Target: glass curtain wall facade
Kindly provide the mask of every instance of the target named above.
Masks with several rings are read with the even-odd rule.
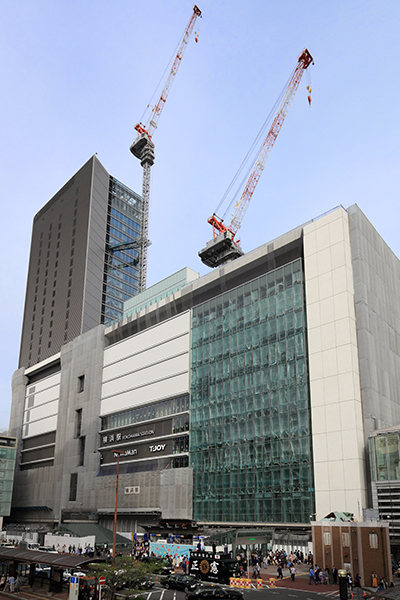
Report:
[[[105,263],[105,276],[103,296],[103,308],[102,321],[105,325],[109,325],[123,318],[123,310],[124,302],[138,293],[139,281],[139,251],[134,248],[124,248],[123,245],[139,240],[141,232],[142,208],[142,202],[140,196],[114,178],[110,177],[109,199]]]
[[[369,438],[369,449],[372,481],[400,480],[400,432],[394,432]]]
[[[314,511],[314,492],[305,312],[305,300],[302,261],[299,259],[194,308],[192,315],[191,348],[191,405],[190,464],[194,471],[194,518],[199,521],[224,522],[308,522]]]

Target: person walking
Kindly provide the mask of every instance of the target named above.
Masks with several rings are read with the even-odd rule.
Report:
[[[353,590],[353,581],[351,573],[348,573],[347,578],[348,587],[350,592],[354,591]]]
[[[313,581],[315,585],[316,583],[314,576],[314,570],[312,566],[311,565],[309,572],[309,584],[310,586],[312,581]]]
[[[284,579],[283,578],[282,568],[281,565],[278,565],[277,569],[278,577],[276,578],[280,579]]]
[[[296,569],[294,565],[295,564],[291,564],[290,570],[291,578],[294,583],[295,580]]]
[[[19,575],[17,575],[17,577],[15,579],[15,591],[17,594],[20,590],[20,587],[21,581],[19,577]]]
[[[9,579],[9,587],[10,593],[14,593],[15,589],[15,578],[12,574]]]

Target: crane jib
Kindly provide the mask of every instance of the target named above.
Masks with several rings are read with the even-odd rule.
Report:
[[[235,205],[229,225],[224,225],[215,215],[207,221],[213,226],[213,238],[203,250],[198,253],[203,263],[214,268],[241,256],[243,252],[234,238],[240,226],[254,191],[263,171],[266,162],[280,131],[304,72],[313,62],[313,58],[306,47],[298,58],[298,62],[279,107],[277,113],[255,162],[239,201]]]

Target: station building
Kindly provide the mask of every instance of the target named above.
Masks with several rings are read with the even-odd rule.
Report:
[[[372,507],[371,478],[367,460],[368,438],[374,430],[400,423],[400,262],[356,204],[346,209],[339,207],[275,239],[202,277],[186,268],[125,302],[124,318],[109,326],[99,325],[67,342],[57,353],[32,366],[19,368],[14,375],[10,431],[19,441],[11,519],[45,523],[50,529],[74,522],[96,522],[111,529],[114,513],[116,468],[119,460],[118,532],[154,531],[163,527],[236,529],[259,528],[271,531],[311,532],[310,523],[335,510],[350,512],[361,522],[365,508]]]

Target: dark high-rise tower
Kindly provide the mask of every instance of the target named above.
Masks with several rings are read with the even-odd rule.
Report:
[[[123,302],[137,293],[141,266],[135,243],[141,236],[142,208],[141,197],[111,176],[94,155],[53,197],[34,217],[21,341],[19,366],[29,367],[57,353],[64,344],[101,323],[109,324],[120,319],[123,313]]]

